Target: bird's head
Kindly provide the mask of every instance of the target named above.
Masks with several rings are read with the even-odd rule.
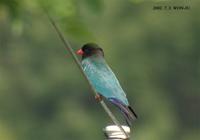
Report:
[[[84,45],[83,46],[83,47],[76,52],[77,54],[82,56],[82,59],[92,56],[96,55],[97,56],[102,56],[103,58],[104,54],[103,49],[98,46],[97,44],[93,43],[88,43]]]

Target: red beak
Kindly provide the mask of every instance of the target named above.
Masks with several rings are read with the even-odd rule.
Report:
[[[83,55],[84,53],[82,49],[79,49],[76,53],[79,55]]]

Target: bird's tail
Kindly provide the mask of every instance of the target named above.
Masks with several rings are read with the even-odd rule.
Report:
[[[109,101],[111,101],[113,104],[119,108],[125,118],[126,121],[129,126],[131,126],[131,122],[137,119],[137,115],[133,109],[129,106],[124,105],[122,102],[117,99],[113,98],[110,98]]]

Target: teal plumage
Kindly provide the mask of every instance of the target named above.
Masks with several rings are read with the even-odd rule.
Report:
[[[113,73],[111,69],[106,62],[104,58],[104,53],[102,49],[97,45],[93,43],[89,43],[85,45],[84,45],[81,49],[77,51],[77,54],[82,55],[82,59],[81,64],[82,62],[82,67],[87,77],[94,88],[97,92],[99,94],[107,99],[116,106],[120,109],[125,118],[128,125],[132,125],[130,121],[136,119],[137,117],[136,113],[134,111],[130,106],[125,93],[120,84],[114,73]]]
[[[103,57],[100,57],[95,55],[91,57],[89,57],[87,58],[82,61],[82,65],[83,69],[91,83],[99,94],[103,95],[104,97],[108,99],[111,98],[115,98],[119,100],[128,106],[129,104],[125,93],[121,87],[115,75],[107,64]]]

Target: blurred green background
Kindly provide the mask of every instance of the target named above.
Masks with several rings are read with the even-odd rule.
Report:
[[[41,8],[41,2],[48,8],[49,12],[56,21],[62,31],[76,50],[84,44],[88,42],[97,42],[105,51],[106,59],[118,77],[124,89],[127,93],[130,102],[140,117],[134,124],[132,139],[137,140],[200,140],[200,84],[200,20],[199,16],[200,10],[200,1],[194,0],[178,0],[158,2],[159,0],[61,0],[36,1],[31,0],[0,0],[0,140],[95,140],[103,140],[102,128],[106,126],[110,121],[100,105],[96,103],[92,94],[68,52],[64,49],[63,45]],[[190,10],[168,11],[165,10],[157,11],[151,9],[156,5],[188,5],[192,8]]]

